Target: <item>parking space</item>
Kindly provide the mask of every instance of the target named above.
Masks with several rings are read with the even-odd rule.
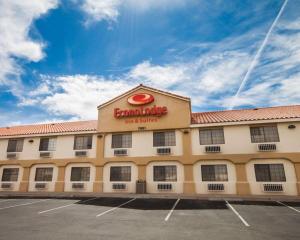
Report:
[[[63,239],[173,239],[295,239],[300,239],[300,212],[296,211],[300,209],[300,202],[285,202],[267,201],[263,202],[237,201],[228,201],[222,200],[212,201],[204,200],[172,199],[118,198],[100,198],[62,199],[0,199],[0,239]],[[248,223],[248,227],[242,220]]]

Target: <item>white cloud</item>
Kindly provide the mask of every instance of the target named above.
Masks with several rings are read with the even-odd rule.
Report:
[[[57,6],[57,0],[34,0],[28,1],[12,0],[8,1],[4,0],[0,0],[0,30],[1,34],[0,41],[0,85],[9,85],[17,96],[22,87],[19,77],[22,73],[22,68],[14,58],[21,58],[30,61],[36,62],[40,60],[44,57],[43,49],[44,43],[36,40],[32,40],[29,35],[29,31],[33,21]]]

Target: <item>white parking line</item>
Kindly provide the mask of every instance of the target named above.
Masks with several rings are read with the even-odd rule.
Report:
[[[134,198],[130,200],[122,204],[121,204],[118,206],[110,209],[95,216],[98,217],[103,216],[105,214],[115,210],[133,201],[137,199],[135,198]]]
[[[12,201],[10,200],[16,200],[14,199],[7,199],[3,200],[0,200],[0,204],[2,202]]]
[[[164,220],[167,221],[168,221],[173,212],[180,200],[180,198],[178,198],[176,202],[174,204],[172,208],[167,215]]]
[[[38,212],[38,214],[42,214],[45,213],[59,209],[65,208],[71,206],[72,206],[78,203],[82,203],[87,202],[98,198],[96,197],[94,198],[93,198],[82,201],[81,200],[71,204],[65,205],[58,207],[42,211]]]
[[[279,201],[275,201],[278,203],[291,209],[299,213],[300,213],[300,210],[297,209],[290,206]]]
[[[225,201],[227,206],[236,214],[246,227],[249,227],[250,226],[247,222],[235,209],[226,199]]]
[[[0,208],[0,210],[12,208],[20,206],[24,206],[33,204],[46,201],[51,200],[49,199],[45,199],[41,200],[33,202],[26,203],[22,204],[18,204],[10,206]]]

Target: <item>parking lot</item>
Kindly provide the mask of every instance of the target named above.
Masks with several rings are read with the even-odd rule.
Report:
[[[0,239],[26,239],[30,240],[37,239],[158,239],[271,239],[300,239],[300,202],[255,201],[251,202],[247,201],[219,200],[214,201],[204,200],[173,199],[115,198],[101,197],[99,198],[64,199],[48,199],[24,198],[0,199]]]

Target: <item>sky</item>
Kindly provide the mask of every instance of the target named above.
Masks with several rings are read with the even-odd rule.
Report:
[[[0,0],[0,126],[8,126],[24,124],[97,119],[97,106],[102,103],[140,84],[168,91],[191,98],[193,112],[300,104],[300,0],[159,0],[33,0],[29,1],[11,0]],[[260,49],[262,54],[255,58]],[[279,20],[274,24],[276,16]],[[283,14],[278,15],[281,9]]]

